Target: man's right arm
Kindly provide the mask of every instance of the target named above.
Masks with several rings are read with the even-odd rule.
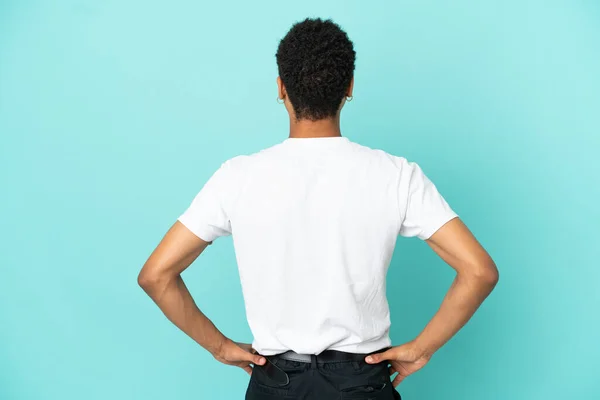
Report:
[[[219,361],[226,364],[240,367],[248,373],[252,372],[252,364],[264,365],[265,358],[255,354],[250,344],[238,343],[231,340],[224,336],[211,321],[197,306],[182,278],[181,274],[207,247],[211,243],[200,238],[191,231],[181,222],[177,221],[166,234],[144,265],[138,277],[138,283],[158,306],[169,320],[199,344],[207,350]]]

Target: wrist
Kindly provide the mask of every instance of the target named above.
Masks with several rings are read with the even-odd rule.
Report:
[[[418,337],[409,343],[410,344],[416,358],[423,358],[430,359],[435,351],[435,350],[426,344],[422,338]]]
[[[211,354],[215,357],[217,358],[222,356],[226,352],[227,348],[230,344],[231,340],[229,339],[223,335],[221,335],[221,336],[216,342],[210,349],[208,349]]]

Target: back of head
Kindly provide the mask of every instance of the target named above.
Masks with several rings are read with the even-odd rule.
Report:
[[[295,113],[298,120],[307,119],[313,121],[335,117],[352,80],[355,66],[355,59],[356,55],[352,43],[345,32],[336,24],[330,20],[323,20],[318,18],[305,20],[295,24],[281,41],[276,54],[279,74]]]

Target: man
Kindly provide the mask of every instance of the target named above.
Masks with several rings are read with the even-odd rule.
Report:
[[[395,387],[406,377],[423,367],[437,350],[465,324],[494,287],[499,277],[494,263],[417,164],[379,150],[368,149],[340,135],[340,112],[346,101],[352,99],[355,51],[345,32],[332,22],[310,18],[294,25],[280,43],[276,56],[279,70],[278,97],[290,115],[290,137],[259,153],[229,159],[213,174],[185,212],[169,230],[140,272],[139,283],[172,322],[223,363],[244,368],[251,376],[246,399],[400,399]],[[456,270],[456,277],[438,312],[415,339],[399,346],[391,347],[389,310],[385,290],[385,277],[398,235],[423,239],[447,263]],[[236,343],[223,335],[196,306],[180,275],[216,238],[232,234],[249,324],[254,337],[253,345]]]

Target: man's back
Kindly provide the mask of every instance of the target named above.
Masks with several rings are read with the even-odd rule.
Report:
[[[223,363],[238,366],[252,375],[246,394],[246,400],[359,398],[400,399],[399,393],[392,388],[428,363],[433,353],[449,340],[468,320],[499,280],[495,264],[417,165],[383,151],[366,148],[341,136],[340,115],[345,103],[353,100],[355,51],[346,33],[331,20],[307,19],[294,25],[278,45],[276,57],[278,67],[277,98],[289,116],[290,127],[288,139],[259,153],[227,160],[211,177],[179,220],[172,226],[142,268],[137,280],[170,320]],[[385,277],[398,235],[420,237],[458,273],[437,313],[414,340],[390,348],[390,316],[385,291]],[[228,339],[197,307],[180,275],[215,239],[230,234],[233,238],[249,324],[254,337],[253,346]]]
[[[385,291],[385,277],[398,234],[427,238],[441,226],[456,216],[417,165],[382,151],[362,146],[343,137],[322,137],[318,138],[288,138],[281,143],[253,155],[236,157],[224,163],[207,183],[189,208],[178,220],[204,240],[211,241],[220,236],[232,234],[241,278],[249,324],[254,335],[254,348],[266,356],[292,350],[298,353],[317,354],[327,349],[356,353],[367,353],[389,346],[389,312]]]

